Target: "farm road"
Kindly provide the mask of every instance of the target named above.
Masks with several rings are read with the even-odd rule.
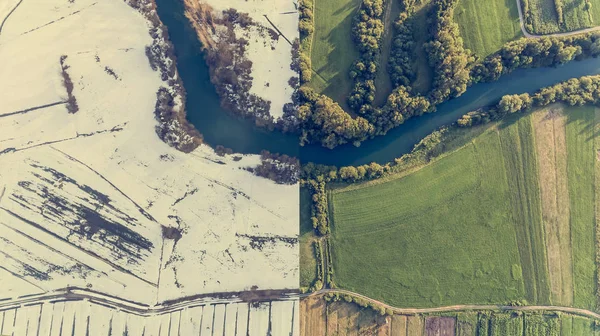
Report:
[[[523,33],[527,38],[555,37],[564,37],[579,34],[591,32],[595,31],[600,30],[600,26],[589,28],[574,31],[570,32],[541,35],[530,34],[525,27],[525,22],[524,18],[521,4],[521,0],[516,0],[517,2],[518,11],[520,22],[520,26]]]
[[[595,312],[583,309],[569,307],[555,306],[515,306],[493,305],[459,305],[439,307],[429,308],[400,308],[391,306],[382,302],[351,291],[339,289],[325,289],[309,294],[299,295],[302,297],[307,297],[320,296],[329,293],[345,294],[357,297],[375,303],[391,310],[398,314],[421,314],[447,312],[456,312],[474,310],[492,310],[515,311],[557,311],[595,319],[600,319],[600,314]]]

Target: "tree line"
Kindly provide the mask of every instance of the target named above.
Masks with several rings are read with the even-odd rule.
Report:
[[[392,309],[388,308],[370,301],[363,299],[359,297],[347,294],[333,293],[328,293],[324,295],[324,299],[328,302],[335,302],[344,301],[348,303],[353,303],[363,308],[369,308],[373,310],[379,314],[383,316],[384,315],[392,316],[394,313]]]
[[[401,12],[399,16],[394,22],[394,28],[395,34],[393,38],[390,54],[388,61],[388,72],[391,80],[394,87],[405,86],[409,86],[416,79],[416,74],[412,66],[413,51],[415,47],[413,27],[409,19],[414,13],[414,0],[400,0]]]
[[[379,67],[380,49],[381,42],[384,32],[384,24],[382,20],[384,11],[384,0],[363,0],[359,10],[355,16],[352,31],[354,41],[357,48],[360,53],[360,58],[352,65],[349,76],[354,80],[354,87],[348,98],[349,106],[354,110],[362,114],[368,113],[371,105],[375,98],[375,85],[374,81]]]
[[[453,21],[454,9],[459,0],[433,0],[429,42],[425,45],[430,63],[435,72],[432,90],[426,95],[415,94],[408,84],[413,81],[414,71],[410,62],[414,40],[412,28],[407,22],[414,8],[414,0],[402,0],[403,10],[394,25],[396,30],[388,69],[395,87],[382,107],[371,106],[375,90],[374,80],[378,65],[380,43],[383,32],[383,0],[368,0],[363,2],[355,19],[353,30],[354,39],[362,57],[351,67],[350,76],[355,82],[355,87],[349,97],[349,104],[360,115],[353,117],[327,96],[317,93],[305,85],[298,90],[294,98],[299,107],[298,112],[301,144],[320,142],[324,147],[333,148],[341,144],[352,143],[358,146],[362,141],[386,133],[410,118],[435,111],[436,105],[462,94],[472,84],[497,80],[500,76],[521,68],[546,67],[600,55],[600,33],[591,33],[561,38],[521,39],[508,43],[497,52],[479,61],[463,44],[457,24]],[[301,80],[304,84],[310,80],[310,58],[307,53],[314,29],[307,26],[313,24],[312,0],[301,0],[300,7],[302,48],[300,54]],[[472,119],[485,118],[484,114],[472,114]]]
[[[554,103],[561,102],[573,106],[577,106],[589,104],[596,105],[600,104],[600,75],[576,78],[542,89],[531,95],[527,93],[503,96],[497,104],[468,113],[464,115],[457,121],[457,125],[461,127],[469,127],[500,119],[509,114],[529,111],[533,108],[547,106]]]

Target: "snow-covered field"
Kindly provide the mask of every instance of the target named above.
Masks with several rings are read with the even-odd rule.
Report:
[[[292,60],[292,44],[295,39],[299,38],[297,2],[293,0],[190,0],[207,4],[217,12],[233,8],[242,13],[246,13],[259,25],[265,28],[279,30],[281,36],[275,41],[267,34],[262,34],[254,25],[246,28],[236,27],[235,33],[237,37],[244,37],[248,42],[245,55],[252,63],[252,74],[253,80],[250,93],[271,102],[270,113],[275,120],[283,116],[284,105],[292,102],[292,96],[294,89],[289,83],[290,78],[299,76],[290,67]]]
[[[0,335],[30,336],[82,336],[87,335],[96,336],[178,336],[216,335],[231,336],[239,335],[262,336],[270,335],[277,336],[292,336],[299,335],[298,300],[277,301],[254,304],[240,302],[194,305],[170,312],[153,315],[137,314],[100,305],[84,300],[74,300],[63,302],[43,302],[21,307],[0,308]]]
[[[217,156],[210,147],[202,145],[189,154],[179,152],[161,141],[156,134],[154,112],[157,89],[167,85],[150,66],[144,50],[152,41],[147,20],[121,0],[24,0],[6,21],[0,34],[0,280],[0,299],[74,286],[91,289],[129,300],[150,304],[198,294],[263,289],[288,289],[298,287],[298,185],[283,185],[255,176],[244,169],[260,164],[260,157],[239,155]],[[64,70],[73,82],[72,93],[80,110],[73,114],[67,112],[68,93],[63,82]],[[0,15],[6,14],[8,8],[3,0]]]

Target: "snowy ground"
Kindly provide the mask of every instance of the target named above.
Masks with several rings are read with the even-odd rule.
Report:
[[[121,0],[24,0],[7,20],[0,34],[0,262],[0,281],[9,285],[0,287],[0,299],[49,291],[70,286],[86,287],[125,299],[150,304],[197,294],[262,289],[298,288],[298,186],[278,185],[242,169],[260,164],[259,156],[230,155],[222,158],[205,145],[188,154],[179,152],[161,141],[155,133],[154,107],[158,88],[166,83],[161,81],[159,72],[151,71],[144,47],[152,43],[145,18]],[[60,56],[67,56],[65,62],[79,109],[75,114],[68,113],[65,103],[68,97],[63,81]],[[0,14],[7,12],[3,1]]]
[[[263,336],[269,335],[278,336],[292,336],[299,335],[298,300],[273,301],[256,304],[250,304],[241,302],[206,304],[189,306],[170,312],[152,315],[131,313],[126,310],[119,310],[84,300],[74,300],[65,302],[42,302],[20,307],[0,308],[0,334],[20,336],[70,336],[74,335],[107,336],[164,336],[213,335],[234,336],[238,335]]]
[[[292,60],[292,47],[290,43],[299,38],[297,2],[293,0],[192,0],[210,5],[217,12],[233,8],[242,13],[248,13],[253,20],[260,25],[267,28],[276,28],[283,34],[274,42],[269,36],[259,33],[257,29],[251,26],[245,30],[240,28],[236,29],[236,36],[246,38],[249,43],[246,52],[246,56],[252,63],[252,75],[254,79],[249,92],[271,102],[270,114],[276,120],[282,116],[284,105],[292,102],[292,95],[295,89],[288,84],[290,78],[299,76],[290,67]]]

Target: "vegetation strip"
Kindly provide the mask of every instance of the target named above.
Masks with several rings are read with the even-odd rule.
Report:
[[[335,293],[353,296],[381,306],[385,309],[391,309],[394,314],[401,314],[405,315],[437,313],[454,312],[483,311],[521,311],[525,312],[530,311],[561,312],[571,314],[596,320],[600,320],[600,314],[593,311],[578,308],[558,306],[546,305],[518,306],[494,305],[457,305],[428,308],[407,308],[395,307],[360,294],[345,290],[337,289],[326,289],[313,293],[300,295],[301,298],[312,297],[319,297],[329,293]]]

